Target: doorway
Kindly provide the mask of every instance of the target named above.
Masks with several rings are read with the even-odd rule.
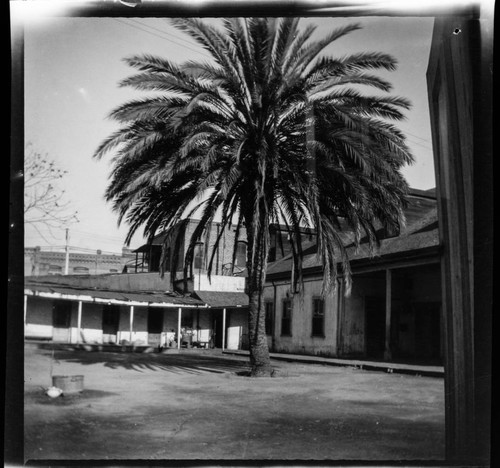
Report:
[[[154,309],[150,307],[148,309],[148,345],[161,346],[161,337],[163,330],[163,309]]]
[[[120,310],[119,306],[113,305],[104,305],[103,308],[102,321],[103,339],[103,343],[117,343],[117,335],[119,327]]]
[[[212,338],[215,348],[222,348],[223,326],[223,312],[219,309],[215,309],[212,313],[213,323],[212,327],[213,331]]]
[[[384,357],[385,337],[385,320],[386,310],[385,298],[377,297],[365,297],[365,326],[366,348],[366,356],[377,359],[381,359]]]
[[[58,342],[70,342],[70,333],[71,311],[71,301],[58,300],[53,303],[52,309],[53,327],[53,333],[52,340]]]

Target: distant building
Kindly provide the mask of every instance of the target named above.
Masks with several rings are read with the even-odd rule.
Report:
[[[93,253],[69,252],[68,275],[90,275],[110,273],[120,273],[135,269],[135,254],[128,248],[123,246],[121,255],[104,253],[100,249]],[[44,250],[38,247],[28,247],[24,249],[24,268],[25,276],[65,275],[66,253],[63,251],[58,251]]]

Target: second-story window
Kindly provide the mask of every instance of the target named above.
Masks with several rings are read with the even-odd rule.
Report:
[[[246,242],[242,241],[238,241],[236,248],[236,251],[235,266],[241,268],[245,268],[246,266],[247,245]]]
[[[203,243],[197,243],[194,248],[193,264],[193,268],[198,270],[203,268],[203,257],[204,259]]]

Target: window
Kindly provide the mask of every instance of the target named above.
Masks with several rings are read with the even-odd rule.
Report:
[[[312,336],[317,336],[324,337],[324,300],[319,298],[313,298],[312,325]]]
[[[74,273],[85,274],[89,272],[89,268],[80,266],[76,266],[78,267],[74,267],[73,270]]]
[[[246,242],[242,241],[238,241],[236,249],[238,249],[236,251],[235,266],[242,268],[246,268],[246,261],[247,247]]]
[[[120,317],[120,310],[119,306],[113,305],[104,305],[102,311],[102,328],[104,334],[115,334],[118,330],[119,321]]]
[[[70,326],[71,314],[71,302],[69,301],[59,300],[54,302],[53,307],[53,324],[54,328],[67,328]]]
[[[266,335],[272,335],[273,333],[273,323],[274,303],[272,302],[265,302],[265,325]]]
[[[182,311],[181,320],[181,328],[192,328],[193,326],[193,317],[192,310],[184,310]]]
[[[201,243],[197,243],[194,248],[194,253],[193,268],[196,269],[202,269],[203,265],[203,256],[204,258],[203,252],[203,244]]]
[[[58,274],[62,273],[62,267],[58,265],[52,265],[54,264],[50,265],[49,266],[49,274]]]
[[[286,335],[291,336],[291,320],[292,304],[290,299],[285,299],[283,302],[282,316],[281,323],[281,335]]]

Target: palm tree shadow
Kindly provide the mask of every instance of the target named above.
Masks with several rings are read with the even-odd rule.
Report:
[[[60,350],[55,353],[54,358],[61,361],[86,365],[101,364],[110,369],[120,369],[133,370],[138,372],[149,371],[161,371],[179,374],[200,374],[205,373],[218,374],[247,372],[249,364],[246,360],[231,359],[217,356],[210,356],[195,354],[165,354],[149,353],[145,354],[133,353],[91,352],[85,352],[66,350]]]

